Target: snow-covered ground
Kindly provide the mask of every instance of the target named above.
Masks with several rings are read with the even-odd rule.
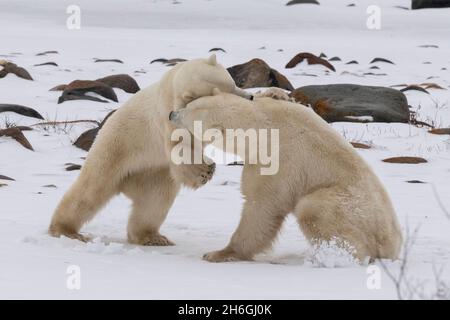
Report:
[[[0,0],[0,54],[28,70],[36,81],[27,81],[10,75],[0,80],[0,103],[22,104],[36,109],[48,120],[102,119],[111,110],[119,106],[131,96],[118,89],[119,103],[101,103],[86,101],[71,101],[57,105],[58,92],[47,91],[53,86],[77,79],[94,79],[112,74],[129,73],[144,87],[160,79],[168,67],[150,61],[157,58],[184,58],[207,57],[209,48],[222,47],[227,53],[217,53],[219,61],[227,67],[259,57],[287,76],[295,87],[312,84],[351,83],[388,86],[404,83],[436,82],[447,90],[430,89],[430,95],[415,91],[406,92],[410,104],[422,120],[435,123],[439,127],[450,127],[450,9],[408,11],[394,6],[410,6],[407,0],[357,1],[355,7],[346,7],[351,1],[321,0],[321,6],[310,5],[284,6],[286,0],[239,0],[183,0],[179,1],[151,0],[41,1]],[[96,236],[95,242],[86,244],[74,240],[50,238],[45,233],[55,206],[79,173],[65,171],[65,163],[82,163],[85,152],[71,145],[79,134],[92,126],[85,124],[75,124],[62,128],[49,127],[24,132],[36,151],[29,151],[10,138],[0,138],[0,174],[12,177],[17,181],[0,181],[8,185],[0,188],[0,298],[59,298],[68,299],[91,298],[214,299],[218,298],[277,299],[395,299],[397,294],[393,285],[383,271],[380,289],[369,289],[367,266],[353,264],[333,250],[326,250],[316,257],[312,254],[294,219],[288,219],[273,251],[257,257],[255,262],[212,264],[201,260],[202,253],[224,247],[239,220],[242,200],[239,189],[241,167],[221,165],[211,183],[196,191],[182,190],[161,230],[178,245],[171,247],[140,247],[127,244],[125,231],[130,202],[122,196],[115,198],[83,231]],[[420,227],[409,257],[408,274],[413,283],[428,281],[430,286],[434,283],[433,268],[443,268],[443,279],[450,279],[450,221],[441,209],[432,189],[434,185],[444,205],[450,210],[450,137],[429,134],[426,129],[404,124],[366,124],[334,123],[334,127],[350,141],[369,143],[374,148],[358,151],[373,167],[389,191],[404,230]],[[338,72],[326,74],[321,66],[300,65],[293,69],[284,69],[284,65],[296,54],[302,51],[341,57],[343,61],[333,63]],[[68,30],[66,9],[69,4],[77,4],[82,10],[80,30]],[[379,5],[381,9],[381,30],[369,30],[366,25],[368,5]],[[378,64],[385,76],[355,76],[369,70],[369,63],[375,56],[393,60],[396,65]],[[67,288],[67,267],[78,265],[81,271],[81,289],[72,291]],[[394,156],[422,156],[429,163],[414,165],[385,163],[380,160]],[[0,128],[10,121],[18,125],[29,125],[39,121],[10,113],[0,113]],[[93,62],[93,58],[119,58],[124,64]],[[394,274],[400,269],[401,261],[384,263]],[[54,60],[60,67],[32,65]],[[40,56],[35,54],[48,50],[57,50],[59,54]],[[427,184],[409,184],[406,180],[422,180]],[[349,60],[358,60],[360,65],[345,65]],[[438,45],[440,48],[422,48],[421,45]],[[315,73],[317,77],[306,76],[301,73]]]

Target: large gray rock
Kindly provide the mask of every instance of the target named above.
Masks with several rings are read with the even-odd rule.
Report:
[[[291,95],[296,101],[306,105],[310,105],[322,118],[329,122],[345,121],[350,122],[409,122],[410,118],[410,112],[406,97],[402,92],[391,88],[370,86],[363,86],[351,84],[333,84],[331,85],[316,85],[300,87],[292,92]]]
[[[434,8],[441,8],[450,7],[450,0],[412,0],[412,9]]]

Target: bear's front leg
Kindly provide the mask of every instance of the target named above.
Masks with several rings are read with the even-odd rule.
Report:
[[[176,179],[184,185],[193,189],[197,189],[205,184],[212,179],[216,167],[215,163],[209,164],[203,163],[201,164],[188,164],[174,165],[172,172]]]
[[[210,252],[204,255],[203,259],[210,262],[226,262],[242,260],[252,260],[255,255],[269,248],[276,237],[287,213],[280,210],[275,200],[268,197],[261,199],[254,199],[251,197],[247,197],[244,207],[240,223],[233,235],[227,247],[222,250]]]

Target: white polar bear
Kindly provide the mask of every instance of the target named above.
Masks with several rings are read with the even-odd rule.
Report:
[[[56,209],[49,228],[49,233],[54,236],[63,235],[85,241],[89,239],[79,233],[80,228],[89,220],[116,194],[122,192],[132,200],[133,206],[128,225],[128,240],[132,243],[147,245],[171,245],[170,241],[159,233],[159,229],[165,218],[182,184],[195,189],[206,183],[212,176],[215,166],[213,162],[188,165],[175,165],[170,158],[170,153],[174,144],[170,139],[173,128],[167,117],[173,109],[183,108],[189,102],[198,97],[211,95],[214,88],[248,97],[250,96],[236,86],[229,73],[217,61],[213,54],[209,59],[197,59],[178,64],[165,74],[161,80],[136,94],[108,119],[100,131],[88,155],[77,180],[63,198]]]
[[[215,262],[252,259],[254,255],[270,247],[287,215],[293,212],[297,218],[301,229],[309,241],[314,245],[335,240],[340,245],[352,248],[354,257],[362,261],[367,257],[397,259],[402,242],[401,231],[392,205],[388,195],[381,183],[367,163],[360,157],[350,144],[310,109],[298,104],[265,97],[249,101],[232,94],[216,92],[214,96],[200,98],[190,103],[183,109],[170,114],[170,119],[178,128],[185,128],[195,134],[193,128],[195,121],[200,121],[204,130],[217,129],[223,132],[230,129],[242,129],[240,134],[248,138],[248,129],[279,129],[279,169],[275,175],[261,175],[261,164],[244,164],[241,189],[245,200],[240,224],[225,249],[205,254],[204,259]],[[238,156],[245,157],[248,151],[247,145],[243,153]],[[225,145],[220,143],[217,147],[225,149]],[[271,150],[277,149],[272,145]]]

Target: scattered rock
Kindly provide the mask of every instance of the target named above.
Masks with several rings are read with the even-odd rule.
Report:
[[[372,66],[368,69],[373,69],[371,70],[375,69],[377,70],[381,69],[377,66]]]
[[[330,58],[329,61],[340,61],[342,60],[338,57],[337,56]]]
[[[16,180],[7,176],[1,175],[0,176],[0,180],[3,180],[14,181]]]
[[[66,166],[65,170],[68,171],[72,171],[79,170],[81,169],[81,165],[77,164],[68,163],[64,165],[66,165]]]
[[[62,85],[58,85],[50,89],[49,91],[62,91],[68,86],[65,84],[60,84]]]
[[[139,92],[140,88],[135,79],[130,76],[126,74],[118,74],[116,75],[112,75],[108,76],[95,80],[96,81],[103,83],[111,87],[121,89],[128,93],[134,93]]]
[[[178,58],[167,59],[163,58],[158,58],[160,59],[156,59],[150,62],[150,64],[152,64],[156,62],[159,62],[165,64],[167,66],[172,66],[178,63],[182,62],[187,61],[186,59]]]
[[[410,90],[414,90],[426,93],[427,94],[429,94],[429,92],[425,89],[417,85],[408,85],[408,86],[402,89],[399,90],[402,92],[408,91]]]
[[[3,187],[9,186],[8,185],[4,183],[0,183],[0,188]]]
[[[57,188],[57,186],[53,184],[48,184],[50,185],[45,185],[41,187],[48,188]]]
[[[348,62],[347,61],[346,65],[355,64],[359,64],[359,62],[355,60],[352,60]]]
[[[0,104],[0,113],[5,112],[13,112],[25,116],[40,119],[44,119],[42,115],[41,115],[35,110],[31,108],[20,105],[12,104]]]
[[[46,62],[44,63],[36,64],[33,66],[44,66],[49,65],[54,66],[58,66],[58,64],[54,62]]]
[[[321,54],[320,52],[319,58],[327,58],[327,55],[326,54],[322,52]]]
[[[418,47],[423,48],[439,48],[439,46],[437,45],[421,45]]]
[[[50,54],[58,54],[58,51],[52,50],[48,51],[41,52],[37,54],[35,55],[37,56],[42,56]]]
[[[89,151],[98,133],[98,132],[103,126],[106,121],[115,111],[116,110],[113,110],[107,115],[97,128],[90,129],[82,133],[77,139],[74,143],[75,146],[86,151]]]
[[[379,76],[387,76],[387,74],[385,73],[379,73],[367,72],[362,74],[364,75]]]
[[[10,128],[4,129],[0,129],[0,137],[5,136],[11,137],[21,144],[24,147],[34,152],[33,148],[20,129],[13,127]]]
[[[390,163],[407,164],[416,164],[425,163],[429,162],[425,159],[420,157],[412,157],[406,156],[403,156],[399,157],[394,157],[381,160],[384,162]]]
[[[22,78],[28,80],[33,80],[33,79],[26,69],[22,68],[11,62],[9,62],[5,60],[0,60],[0,64],[3,68],[0,72],[0,78],[3,78],[10,73],[15,74],[17,77]]]
[[[406,183],[419,184],[423,184],[427,183],[420,180],[409,180],[405,182],[408,182]]]
[[[96,63],[103,62],[111,62],[123,64],[124,62],[122,60],[118,59],[101,59],[95,58],[94,62]]]
[[[446,90],[446,89],[435,83],[423,83],[419,85],[425,87],[425,89],[435,89]]]
[[[435,128],[428,131],[428,132],[433,134],[442,135],[450,135],[450,128]]]
[[[245,88],[264,87],[278,87],[287,90],[292,91],[294,88],[287,78],[276,70],[271,68],[266,62],[260,59],[253,59],[245,63],[233,66],[227,69],[238,87],[245,89]]]
[[[331,85],[316,85],[301,87],[293,91],[290,95],[298,102],[307,105],[311,105],[315,112],[317,113],[328,122],[344,121],[349,122],[365,122],[369,121],[378,122],[396,122],[407,123],[410,119],[410,113],[406,97],[403,93],[395,89],[383,87],[367,86],[363,86],[351,84],[333,84]]]
[[[450,7],[450,0],[412,0],[412,8],[413,10],[417,9],[430,8],[441,8]]]
[[[215,47],[217,48],[212,48],[208,51],[210,52],[214,52],[219,51],[226,53],[226,52],[223,48]]]
[[[373,148],[369,145],[363,143],[357,142],[350,142],[351,144],[354,148],[365,149],[370,149]]]
[[[298,64],[306,60],[310,66],[311,65],[320,64],[333,71],[335,71],[335,69],[333,65],[332,65],[327,61],[310,53],[304,52],[302,52],[293,57],[287,64],[285,67],[288,68],[293,68]]]
[[[404,10],[409,10],[409,8],[404,6],[397,5],[393,7],[396,8]]]
[[[320,3],[316,0],[292,0],[287,3],[286,2],[286,6],[288,6],[298,4],[314,4],[319,5]]]
[[[235,162],[228,163],[227,166],[243,166],[244,164],[244,162],[242,161],[233,161]]]
[[[375,58],[369,63],[373,64],[372,63],[382,62],[391,64],[395,64],[393,62],[387,59],[383,58],[377,58],[379,57]]]
[[[103,83],[98,81],[82,80],[75,80],[68,84],[65,88],[62,94],[58,100],[58,104],[62,103],[69,100],[88,100],[100,102],[108,102],[108,101],[87,95],[84,94],[88,92],[93,92],[113,101],[118,102],[117,97],[113,89],[109,86]]]

